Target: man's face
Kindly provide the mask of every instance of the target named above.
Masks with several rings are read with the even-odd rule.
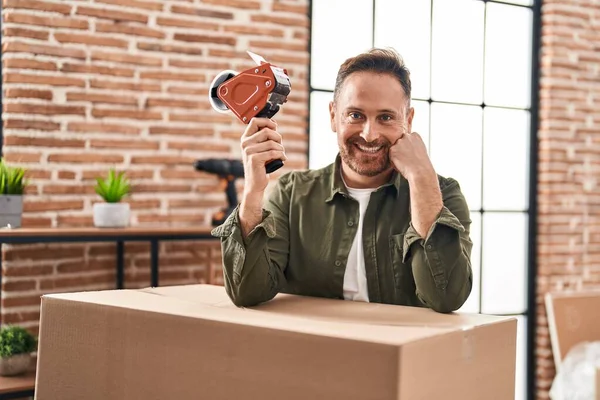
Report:
[[[359,72],[349,75],[343,84],[336,101],[330,103],[331,129],[337,133],[339,149],[342,161],[353,171],[364,176],[375,176],[392,168],[389,158],[389,149],[403,134],[411,131],[414,109],[408,109],[408,100],[399,81],[392,74],[378,74],[370,72]]]

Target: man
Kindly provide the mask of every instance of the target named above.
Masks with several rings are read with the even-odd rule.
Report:
[[[427,154],[426,148],[419,134],[411,131],[414,109],[410,107],[411,85],[409,73],[399,56],[392,50],[375,49],[345,61],[338,72],[333,100],[330,105],[331,129],[338,134],[339,153],[334,163],[322,169],[290,172],[281,176],[270,195],[264,203],[268,180],[264,164],[273,159],[286,159],[276,121],[256,118],[247,126],[241,140],[245,170],[245,187],[240,205],[221,226],[214,229],[213,234],[221,238],[226,291],[236,306],[252,306],[270,300],[279,292],[352,300],[425,307],[441,312],[451,312],[461,307],[468,297],[472,288],[470,221],[468,208],[457,181],[437,175]]]

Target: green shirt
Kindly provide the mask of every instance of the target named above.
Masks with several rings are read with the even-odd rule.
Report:
[[[334,163],[322,169],[288,172],[279,178],[264,206],[262,221],[244,240],[239,221],[239,208],[235,209],[225,222],[213,230],[212,235],[221,238],[225,290],[237,306],[252,306],[270,300],[279,292],[342,299],[346,262],[358,227],[359,203],[350,197],[341,177],[339,155]],[[439,312],[451,312],[461,307],[471,293],[472,277],[470,258],[472,244],[469,235],[471,221],[468,206],[457,182],[450,178],[438,177],[444,205],[426,238],[422,238],[411,225],[409,184],[403,176],[395,172],[388,184],[382,186],[372,193],[363,221],[363,245],[369,302],[412,306],[429,307]]]

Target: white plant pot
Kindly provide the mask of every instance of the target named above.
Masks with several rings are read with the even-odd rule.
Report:
[[[129,203],[107,203],[101,202],[93,204],[93,215],[94,225],[97,227],[127,227],[130,222],[130,207]]]
[[[19,228],[21,225],[23,209],[23,195],[0,195],[0,228],[3,228],[9,226],[12,228]]]
[[[19,354],[6,358],[0,358],[0,376],[10,376],[19,375],[26,372],[29,368],[31,361],[31,356],[28,352],[23,354]]]

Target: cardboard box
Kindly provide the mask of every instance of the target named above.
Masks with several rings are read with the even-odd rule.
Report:
[[[600,291],[587,291],[575,293],[571,292],[557,293],[546,293],[545,301],[551,344],[556,370],[560,369],[561,363],[572,347],[582,342],[600,340],[600,321],[597,310],[600,306]]]
[[[240,309],[231,304],[222,286],[193,285],[147,289],[43,295],[36,386],[36,400],[124,399],[295,400],[322,399],[333,400],[514,399],[517,321],[513,318],[478,315],[439,314],[427,309],[304,297],[281,294],[271,301],[256,307]]]

